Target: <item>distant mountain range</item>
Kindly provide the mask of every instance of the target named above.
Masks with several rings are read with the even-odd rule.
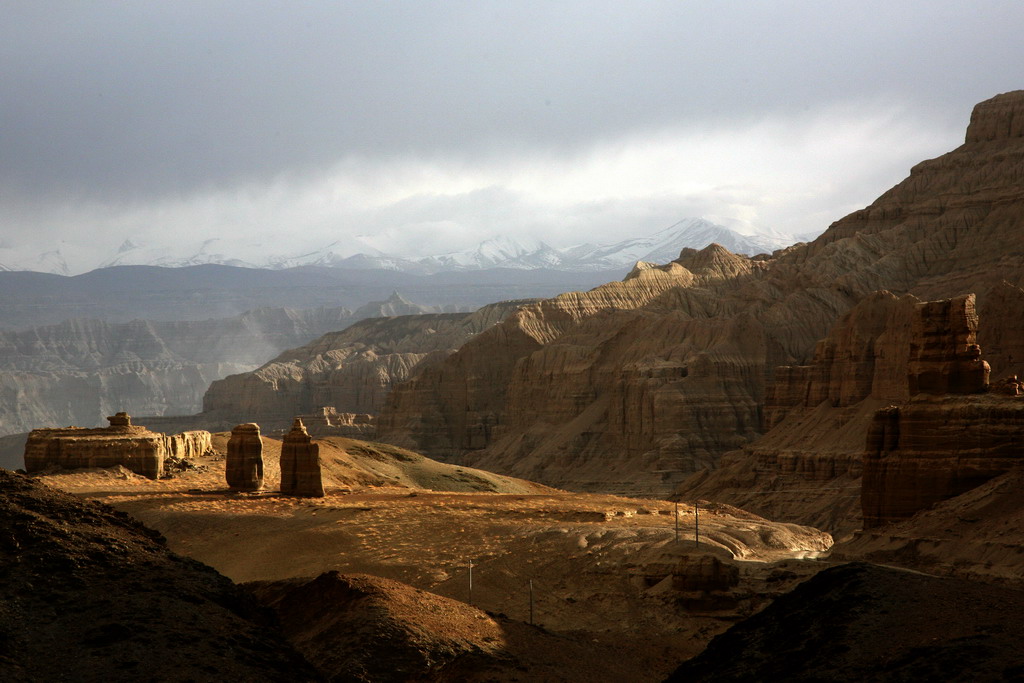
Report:
[[[482,270],[496,268],[527,270],[597,271],[629,268],[637,261],[664,263],[677,258],[681,249],[688,247],[700,249],[715,241],[735,253],[752,255],[785,247],[796,241],[793,237],[773,231],[760,231],[734,221],[734,227],[727,227],[702,218],[687,218],[650,236],[630,239],[610,244],[582,244],[560,249],[538,241],[499,236],[486,240],[472,249],[424,257],[409,257],[385,253],[358,239],[333,242],[315,250],[287,255],[265,255],[259,245],[251,245],[245,250],[253,255],[243,256],[232,251],[238,247],[231,241],[214,238],[195,243],[157,245],[126,238],[115,253],[95,264],[94,268],[128,265],[179,267],[213,264],[277,270],[305,266],[315,266],[362,270],[375,269],[426,275],[443,272]],[[83,269],[71,267],[59,248],[38,254],[27,254],[0,247],[0,270],[23,270],[68,275]]]

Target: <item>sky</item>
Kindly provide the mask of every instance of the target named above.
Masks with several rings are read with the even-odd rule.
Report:
[[[126,241],[180,250],[213,238],[225,252],[290,254],[331,244],[353,253],[375,249],[411,257],[463,249],[498,234],[558,246],[650,235],[686,217],[702,216],[755,230],[809,236],[864,205],[906,176],[911,166],[961,145],[973,104],[1024,85],[1024,2],[923,1],[579,1],[323,2],[0,0],[0,261],[16,269],[32,255],[58,247],[76,270],[89,269]]]

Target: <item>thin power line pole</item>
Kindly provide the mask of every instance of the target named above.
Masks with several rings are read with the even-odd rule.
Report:
[[[472,560],[469,560],[469,572],[468,576],[469,590],[469,604],[473,604],[473,564]]]
[[[675,542],[678,543],[679,539],[679,505],[677,501],[675,504]]]
[[[694,539],[695,547],[699,547],[699,504],[696,500],[694,505],[695,523],[695,534]]]

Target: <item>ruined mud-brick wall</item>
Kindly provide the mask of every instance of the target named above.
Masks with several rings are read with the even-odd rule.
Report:
[[[164,474],[164,460],[169,457],[193,459],[212,449],[211,435],[204,431],[187,432],[171,436],[153,432],[142,426],[132,425],[127,415],[121,413],[110,418],[111,426],[101,428],[79,428],[75,427],[33,430],[27,440],[25,450],[25,467],[27,472],[37,472],[54,466],[67,469],[122,466],[135,473],[155,479]]]

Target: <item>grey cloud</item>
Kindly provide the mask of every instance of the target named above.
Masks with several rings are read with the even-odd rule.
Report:
[[[701,3],[651,2],[254,3],[237,1],[215,2],[3,3],[0,37],[0,188],[9,196],[94,198],[116,202],[191,193],[293,172],[314,172],[352,154],[377,159],[439,155],[472,158],[512,155],[525,148],[568,152],[629,133],[671,125],[708,126],[800,111],[839,101],[904,102],[944,123],[964,121],[973,102],[1017,86],[1024,47],[1015,30],[1024,24],[1024,6],[1018,2]]]

